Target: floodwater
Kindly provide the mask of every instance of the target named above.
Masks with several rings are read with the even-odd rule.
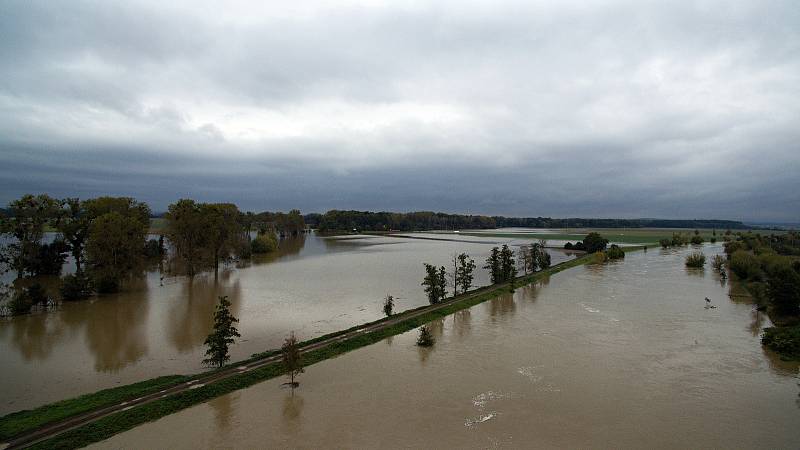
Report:
[[[631,253],[622,262],[576,267],[545,280],[432,323],[437,342],[430,350],[414,346],[416,332],[409,332],[308,368],[294,394],[276,378],[146,424],[102,442],[95,448],[496,448],[796,448],[800,442],[797,366],[783,363],[761,349],[759,331],[770,322],[734,291],[710,270],[688,270],[682,265],[687,249]],[[704,246],[707,257],[721,251],[721,246]],[[709,297],[716,308],[705,308],[704,297]]]
[[[278,347],[289,332],[295,330],[300,339],[308,339],[382,317],[382,300],[387,293],[396,297],[396,312],[428,303],[420,283],[424,275],[423,262],[447,266],[452,253],[468,252],[481,267],[492,246],[509,240],[469,237],[439,240],[443,237],[416,233],[413,238],[361,236],[325,238],[313,234],[281,241],[279,252],[255,259],[248,266],[223,270],[215,280],[213,273],[196,276],[193,281],[185,277],[162,277],[158,270],[147,272],[144,277],[120,293],[87,301],[62,304],[58,310],[0,320],[0,355],[3,365],[0,387],[0,414],[29,408],[101,389],[148,379],[159,375],[196,373],[203,370],[204,340],[211,330],[213,311],[219,295],[228,295],[243,339],[231,348],[232,360],[244,359],[255,353]],[[476,273],[475,285],[488,284],[486,272],[480,268]],[[553,264],[570,257],[567,253],[554,251]],[[65,272],[73,270],[68,262]]]

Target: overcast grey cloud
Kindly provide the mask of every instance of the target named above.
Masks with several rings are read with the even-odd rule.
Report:
[[[800,9],[794,1],[713,1],[337,2],[66,2],[0,1],[0,203],[26,192],[47,192],[57,196],[132,195],[160,210],[179,197],[235,202],[245,209],[330,209],[431,210],[528,216],[657,217],[800,221]]]

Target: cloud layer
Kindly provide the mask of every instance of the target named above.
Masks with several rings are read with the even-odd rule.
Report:
[[[87,196],[109,193],[136,196],[159,210],[178,197],[233,201],[250,210],[356,208],[399,210],[424,209],[510,215],[713,218],[800,221],[800,10],[793,1],[593,2],[391,2],[296,3],[230,2],[69,2],[6,1],[0,4],[0,203],[28,191]]]

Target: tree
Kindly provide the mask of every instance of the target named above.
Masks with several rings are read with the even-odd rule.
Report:
[[[605,250],[608,243],[608,240],[602,237],[599,233],[595,232],[591,232],[583,239],[583,243],[587,252],[592,253]]]
[[[800,274],[792,268],[790,264],[786,263],[777,265],[770,273],[767,283],[767,293],[773,305],[782,313],[792,315],[797,313],[800,306]]]
[[[430,347],[435,343],[435,339],[427,326],[421,326],[419,334],[416,344],[419,346],[426,347]]]
[[[500,251],[500,273],[501,281],[507,281],[511,280],[515,277],[516,269],[516,262],[514,258],[514,252],[509,248],[507,244],[504,244]]]
[[[0,219],[0,233],[13,238],[13,242],[6,244],[1,255],[5,263],[17,272],[17,278],[24,278],[26,274],[33,275],[32,269],[38,262],[45,225],[54,224],[59,215],[59,202],[45,194],[35,196],[28,194],[8,204],[7,216]]]
[[[394,299],[392,295],[387,294],[385,298],[384,299],[383,306],[383,310],[386,316],[389,317],[392,315],[393,311],[394,303]]]
[[[545,250],[544,246],[540,246],[538,255],[537,253],[536,265],[538,266],[538,270],[544,270],[550,267],[551,263],[551,255]]]
[[[241,336],[234,324],[240,322],[230,313],[230,308],[231,304],[227,296],[219,296],[219,303],[216,307],[214,315],[214,323],[213,332],[208,335],[204,343],[208,348],[205,354],[209,357],[203,360],[203,364],[214,365],[221,367],[230,359],[229,352],[229,346],[235,342],[235,338]]]
[[[483,268],[489,270],[490,274],[490,279],[493,285],[502,282],[501,268],[500,251],[497,247],[493,247],[491,251],[490,255],[486,260],[486,264]]]
[[[244,238],[243,230],[239,222],[240,213],[238,209],[235,205],[228,203],[221,203],[217,204],[201,204],[200,209],[201,219],[204,225],[204,229],[207,235],[205,242],[208,247],[215,272],[218,273],[220,259],[227,258],[231,253],[235,251]]]
[[[441,302],[446,296],[446,274],[445,269],[443,266],[438,269],[431,264],[425,263],[426,275],[421,285],[425,287],[424,291],[425,291],[429,300],[430,304],[436,304]]]
[[[91,218],[85,204],[81,202],[78,198],[66,198],[62,204],[61,219],[59,220],[57,228],[61,234],[64,240],[69,246],[70,252],[76,264],[76,272],[82,272],[82,260],[85,245],[89,235],[89,229],[91,222]]]
[[[94,279],[98,292],[117,292],[122,280],[141,265],[147,229],[147,225],[142,224],[139,220],[124,216],[118,212],[110,212],[100,216],[93,221],[90,227],[86,250],[90,271]]]
[[[520,254],[520,261],[521,259],[523,273],[527,274],[535,271],[534,264],[535,264],[532,251],[532,245],[522,245],[519,250]]]
[[[476,266],[474,260],[470,258],[466,253],[462,253],[457,256],[458,262],[455,278],[455,285],[460,287],[462,293],[466,293],[472,285],[473,279],[474,278],[473,273]]]
[[[304,373],[302,357],[300,349],[296,338],[294,332],[291,332],[289,337],[287,337],[281,349],[282,351],[282,361],[286,375],[290,377],[290,384],[293,389],[299,385],[299,383],[295,381],[295,377],[300,374]]]
[[[201,205],[190,199],[182,199],[177,202],[169,205],[167,213],[165,217],[167,221],[166,234],[173,246],[176,254],[185,264],[188,275],[193,277],[202,264],[207,245],[208,237],[206,226],[203,219],[203,213]]]

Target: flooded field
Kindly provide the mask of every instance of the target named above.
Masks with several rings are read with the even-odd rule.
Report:
[[[424,275],[423,261],[445,266],[454,252],[468,252],[481,267],[492,246],[509,239],[469,237],[442,240],[441,236],[415,234],[413,238],[350,236],[342,238],[324,238],[312,235],[282,241],[279,252],[254,260],[248,266],[223,270],[217,280],[213,274],[200,275],[191,280],[185,277],[163,277],[156,269],[121,293],[88,301],[63,304],[58,310],[0,320],[0,356],[3,362],[3,381],[0,385],[0,415],[100,389],[147,379],[160,375],[195,373],[202,370],[203,342],[211,328],[213,311],[219,295],[229,296],[234,314],[240,319],[239,328],[243,339],[232,348],[232,360],[247,358],[254,353],[277,347],[292,329],[303,340],[382,317],[381,301],[387,293],[396,297],[396,311],[427,304],[420,282]],[[488,280],[484,270],[476,271],[476,285],[486,284]],[[556,250],[552,255],[554,264],[572,257]]]
[[[529,286],[432,323],[437,342],[430,350],[414,346],[416,332],[410,332],[308,368],[294,393],[280,385],[284,380],[268,381],[144,425],[98,444],[97,448],[415,448],[542,448],[796,448],[800,439],[797,366],[778,361],[761,349],[758,333],[769,321],[710,270],[687,270],[682,263],[687,250],[654,250],[629,254],[622,262],[573,268],[534,286]],[[721,246],[707,246],[703,249],[708,257],[721,251]],[[704,297],[711,299],[715,309],[706,309]]]

